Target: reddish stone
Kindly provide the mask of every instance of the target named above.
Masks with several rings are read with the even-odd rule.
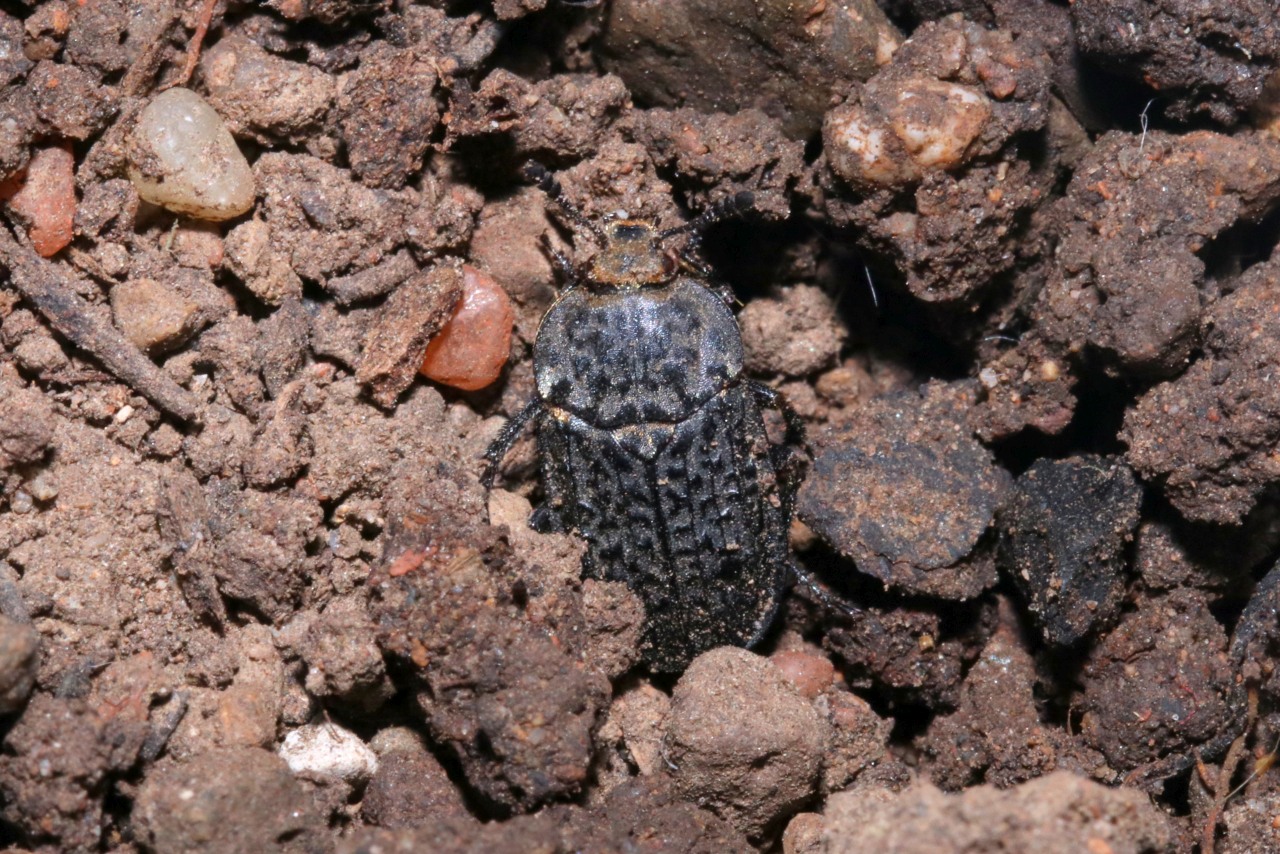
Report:
[[[487,274],[472,266],[464,265],[464,294],[452,318],[428,346],[421,369],[423,375],[436,382],[466,391],[474,391],[488,386],[498,378],[509,357],[514,319],[514,309],[504,289]]]
[[[41,256],[49,257],[57,253],[71,241],[76,204],[74,176],[74,156],[68,143],[40,149],[32,157],[26,171],[25,180],[9,200],[10,209],[28,225],[28,234],[34,248]]]
[[[788,650],[774,653],[769,659],[782,671],[785,678],[807,699],[814,699],[833,684],[835,676],[834,666],[829,659],[801,650]]]

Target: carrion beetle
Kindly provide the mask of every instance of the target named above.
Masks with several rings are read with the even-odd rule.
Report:
[[[581,273],[565,256],[551,252],[567,285],[542,320],[532,352],[537,396],[510,421],[486,453],[485,488],[491,487],[499,464],[529,422],[535,425],[546,499],[530,520],[536,530],[575,530],[587,543],[582,576],[624,582],[644,600],[646,615],[640,654],[655,672],[681,671],[699,653],[721,645],[752,646],[769,627],[791,578],[788,531],[806,452],[803,423],[777,391],[744,377],[740,331],[725,294],[707,284],[706,271],[689,253],[665,249],[670,238],[689,233],[692,243],[709,224],[751,206],[750,194],[739,194],[681,227],[660,231],[650,222],[626,218],[597,225],[568,203],[546,169],[532,163],[525,171],[577,227],[593,236],[602,248]],[[779,409],[787,429],[782,443],[770,442],[761,409]]]

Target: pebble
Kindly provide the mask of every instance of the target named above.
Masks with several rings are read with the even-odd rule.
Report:
[[[218,113],[196,93],[184,88],[172,88],[160,94],[141,112],[128,142],[129,176],[142,199],[172,211],[203,219],[220,221],[237,217],[252,208],[255,193],[253,176],[250,167]]]
[[[976,88],[953,83],[918,78],[903,85],[887,115],[856,102],[849,102],[828,112],[824,125],[824,141],[833,170],[855,185],[892,186],[914,181],[931,172],[956,168],[968,158],[972,146],[993,116],[992,101]]]
[[[378,767],[378,755],[354,733],[331,723],[301,726],[286,735],[279,749],[279,754],[294,773],[313,773],[336,777],[350,783],[358,783],[369,779]]]
[[[52,257],[72,240],[76,201],[74,175],[74,156],[69,145],[54,145],[37,151],[28,165],[24,181],[8,201],[12,211],[28,224],[28,235],[35,250],[43,257]]]
[[[32,498],[41,503],[46,503],[56,498],[59,491],[57,486],[47,469],[41,471],[26,484],[25,488]]]
[[[149,279],[131,279],[111,287],[110,298],[115,324],[134,345],[145,352],[154,353],[171,350],[185,342],[196,331],[198,307],[162,283]]]
[[[899,95],[900,111],[890,118],[892,128],[919,166],[927,170],[953,168],[961,163],[969,147],[992,116],[991,101],[980,91],[974,88],[944,81],[923,80]]]
[[[463,297],[451,320],[429,344],[421,368],[421,374],[436,382],[466,391],[475,391],[486,387],[498,379],[509,357],[515,316],[512,304],[504,289],[489,275],[472,266],[463,265]]]
[[[812,700],[832,685],[835,678],[835,668],[829,659],[803,650],[785,650],[774,653],[770,659],[799,693],[806,698]]]

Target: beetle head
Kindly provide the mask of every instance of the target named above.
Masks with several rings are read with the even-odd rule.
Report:
[[[660,285],[672,280],[681,266],[701,269],[689,254],[695,248],[703,230],[721,219],[739,214],[753,206],[753,195],[748,192],[741,192],[710,207],[693,220],[679,227],[658,231],[655,223],[629,218],[607,222],[603,228],[589,219],[566,199],[559,184],[545,167],[532,160],[525,166],[524,173],[538,185],[573,223],[593,236],[603,246],[591,265],[589,284],[604,289],[621,289]],[[677,252],[663,247],[670,238],[682,234],[690,234],[685,250]]]
[[[591,282],[608,288],[627,288],[657,285],[670,280],[680,267],[675,253],[662,249],[663,236],[649,223],[642,220],[625,219],[608,223],[604,228],[603,248],[594,258],[589,277]]]

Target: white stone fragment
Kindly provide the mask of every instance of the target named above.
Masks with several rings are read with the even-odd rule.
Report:
[[[129,176],[141,198],[172,211],[207,220],[226,220],[244,213],[252,207],[254,200],[254,180],[250,167],[218,113],[196,93],[184,88],[170,88],[156,97],[141,111],[128,143]]]
[[[992,115],[991,101],[977,89],[957,84],[930,80],[918,80],[906,85],[898,95],[898,107],[891,123],[895,132],[917,163],[926,169],[948,169],[963,162],[968,147],[978,136]]]
[[[349,783],[358,783],[369,779],[378,767],[377,754],[355,734],[348,730],[331,723],[301,726],[286,735],[278,752],[295,774],[304,773],[322,774],[339,778]]]

